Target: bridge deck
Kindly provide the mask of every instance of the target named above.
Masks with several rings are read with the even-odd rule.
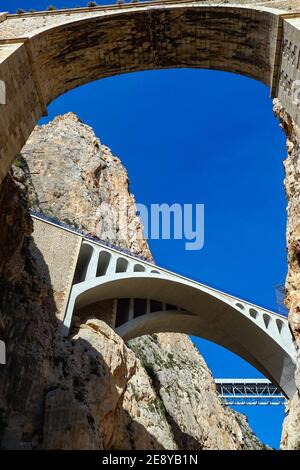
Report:
[[[185,276],[178,274],[160,266],[156,265],[148,259],[126,249],[120,247],[94,236],[87,234],[80,230],[56,219],[52,217],[39,213],[35,211],[31,211],[31,215],[33,218],[58,227],[59,228],[80,236],[85,240],[102,247],[113,251],[120,254],[124,254],[129,257],[136,260],[140,260],[147,264],[152,268],[155,267],[164,272],[175,276],[179,278],[199,285],[203,287],[208,288],[217,293],[227,297],[237,302],[246,302],[249,307],[257,308],[271,314],[281,317],[286,318],[287,315],[272,311],[266,308],[252,303],[245,299],[234,296],[229,293],[220,290],[197,281],[193,281]]]

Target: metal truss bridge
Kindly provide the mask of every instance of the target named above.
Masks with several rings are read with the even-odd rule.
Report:
[[[286,402],[286,398],[282,393],[278,387],[266,379],[224,379],[220,378],[215,380],[216,385],[219,398],[227,405],[284,405]]]

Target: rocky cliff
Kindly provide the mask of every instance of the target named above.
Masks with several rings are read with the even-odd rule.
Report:
[[[89,449],[240,449],[264,447],[252,433],[243,417],[222,406],[217,396],[213,380],[208,368],[187,336],[175,334],[160,334],[136,339],[130,343],[130,349],[100,318],[90,318],[80,325],[72,339],[62,341],[57,334],[56,308],[50,281],[42,254],[36,255],[28,207],[44,212],[101,237],[106,233],[121,245],[150,258],[151,254],[142,236],[140,221],[136,216],[133,196],[129,193],[128,176],[120,162],[95,136],[92,129],[84,125],[72,113],[58,118],[46,126],[37,127],[15,164],[12,177],[8,176],[0,190],[0,248],[10,246],[0,253],[0,338],[6,340],[8,347],[8,364],[1,370],[0,385],[0,434],[2,448]],[[129,231],[122,214],[117,209],[120,201],[126,201]]]
[[[288,216],[286,235],[287,239],[288,273],[286,281],[286,306],[289,311],[289,321],[290,327],[294,335],[298,351],[298,365],[296,373],[296,383],[298,391],[290,402],[287,407],[287,416],[284,424],[282,438],[282,448],[287,449],[300,449],[300,358],[299,354],[300,338],[300,200],[299,196],[300,192],[300,130],[290,117],[277,99],[274,99],[274,113],[279,118],[280,124],[287,137],[286,143],[287,153],[287,157],[284,163],[286,176],[285,177],[285,188],[287,200],[287,218]]]
[[[81,229],[86,232],[124,248],[128,248],[133,252],[151,258],[147,244],[144,240],[139,217],[137,217],[134,197],[129,191],[129,182],[127,172],[120,162],[119,158],[113,155],[108,147],[101,144],[90,127],[81,123],[74,114],[70,113],[62,117],[58,117],[46,126],[37,126],[17,160],[14,169],[14,176],[28,188],[28,200],[31,208],[42,212]]]
[[[172,430],[175,442],[179,449],[261,449],[265,448],[250,429],[245,416],[234,412],[229,408],[220,406],[212,376],[205,362],[190,340],[186,335],[167,333],[163,333],[155,335],[146,336],[130,341],[129,345],[141,361],[151,380],[154,389],[163,406],[165,416]]]

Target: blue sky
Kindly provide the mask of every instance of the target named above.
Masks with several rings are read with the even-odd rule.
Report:
[[[150,246],[158,264],[177,272],[271,309],[277,309],[274,286],[284,281],[286,270],[285,239],[286,205],[283,187],[284,172],[282,162],[285,157],[285,139],[273,114],[268,88],[258,82],[239,76],[221,72],[182,69],[178,70],[143,72],[105,79],[77,89],[60,98],[49,107],[49,119],[72,110],[86,123],[93,127],[98,137],[118,155],[130,173],[131,189],[138,202],[148,205],[152,203],[205,203],[205,244],[201,251],[186,251],[182,240],[151,241]],[[192,338],[204,356],[215,377],[259,377],[259,373],[249,365],[229,352],[204,340]],[[274,407],[240,407],[239,411],[246,413],[254,430],[269,445],[278,447],[284,408]],[[18,8],[44,8],[52,2],[19,1],[1,2],[2,10],[14,11]],[[85,1],[53,1],[56,6],[86,5]]]

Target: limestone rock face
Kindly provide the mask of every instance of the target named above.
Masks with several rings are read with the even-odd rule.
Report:
[[[286,234],[287,236],[288,260],[288,273],[286,281],[286,305],[289,310],[289,322],[298,345],[300,338],[300,312],[299,308],[300,302],[300,257],[300,201],[299,197],[300,187],[300,165],[299,152],[300,130],[281,106],[278,100],[274,100],[274,110],[280,121],[280,125],[286,134],[287,138],[286,144],[287,152],[287,157],[284,163],[285,171],[285,188],[287,199],[287,207],[288,221]]]
[[[64,345],[60,358],[63,377],[63,387],[60,385],[47,394],[46,400],[44,445],[46,449],[144,449],[176,448],[171,430],[160,408],[159,403],[148,376],[133,352],[127,348],[122,340],[104,322],[97,320],[89,320],[80,330],[68,346]],[[64,362],[67,353],[71,359],[67,368]]]
[[[175,441],[179,449],[238,449],[255,448],[255,435],[247,443],[245,439],[247,433],[243,431],[237,419],[237,415],[231,410],[222,406],[217,396],[215,384],[207,366],[189,338],[185,335],[166,333],[141,337],[131,341],[129,345],[140,359],[152,380],[154,388],[164,407],[166,417],[171,427]],[[244,423],[247,428],[245,417],[240,417],[240,423],[244,418]],[[262,448],[261,442],[257,441],[258,448]],[[248,436],[251,430],[248,428]]]
[[[40,270],[31,254],[31,238],[32,224],[25,201],[22,195],[22,188],[13,181],[8,175],[0,187],[0,212],[1,216],[0,235],[0,339],[5,342],[7,349],[7,364],[1,366],[0,383],[0,443],[3,448],[35,448],[41,445],[42,439],[44,396],[48,386],[51,382],[55,372],[52,367],[53,344],[56,326],[55,307],[52,296],[51,286],[48,282],[47,275],[41,276]]]
[[[133,252],[151,258],[147,244],[144,239],[140,219],[136,215],[134,196],[129,192],[129,182],[127,172],[120,162],[119,158],[113,155],[109,148],[101,144],[91,128],[83,124],[72,112],[63,116],[59,116],[46,126],[37,126],[17,160],[14,171],[15,177],[21,180],[28,188],[28,198],[32,209],[41,211],[47,215],[54,216],[58,219],[81,229],[86,232],[124,248],[128,248]]]
[[[263,448],[251,432],[244,418],[223,407],[218,399],[212,377],[205,363],[186,335],[162,334],[140,338],[131,342],[130,350],[105,322],[87,315],[83,323],[78,324],[74,338],[61,340],[57,333],[59,325],[55,317],[55,303],[43,256],[36,258],[31,235],[32,225],[22,193],[32,208],[69,222],[84,230],[99,235],[99,226],[105,225],[129,249],[151,257],[146,242],[135,235],[143,230],[135,213],[134,199],[129,192],[127,174],[121,164],[106,147],[102,146],[90,128],[84,125],[72,114],[68,114],[43,127],[37,127],[16,163],[13,171],[14,179],[8,178],[0,192],[0,214],[5,213],[0,230],[0,241],[7,241],[12,234],[17,234],[11,251],[2,250],[0,260],[1,289],[0,304],[0,338],[8,341],[8,363],[0,377],[0,438],[2,448],[13,449],[227,449]],[[131,229],[129,233],[114,211],[102,211],[103,202],[114,207],[121,199],[128,201]]]
[[[286,306],[289,311],[289,321],[290,327],[294,335],[298,351],[298,364],[296,374],[296,383],[298,391],[290,402],[287,407],[287,416],[284,423],[281,446],[285,449],[300,449],[300,374],[300,359],[299,355],[300,337],[300,200],[299,196],[300,188],[300,129],[293,121],[277,99],[274,99],[274,109],[275,115],[279,118],[280,124],[287,137],[286,145],[287,151],[287,157],[284,163],[286,175],[285,176],[285,188],[287,199],[287,214],[288,218],[286,235],[287,239],[288,271],[286,282]]]

